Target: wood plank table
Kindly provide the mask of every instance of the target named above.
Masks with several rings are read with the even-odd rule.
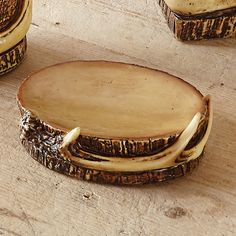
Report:
[[[236,66],[236,39],[216,40],[182,43],[173,38],[167,26],[156,1],[146,0],[135,1],[113,0],[36,0],[34,4],[34,17],[28,37],[28,50],[27,57],[21,66],[13,72],[0,78],[0,235],[24,236],[29,235],[121,235],[147,236],[154,235],[204,235],[225,236],[236,235]],[[29,74],[45,66],[65,61],[77,59],[97,59],[129,62],[163,70],[180,77],[196,86],[205,94],[212,94],[214,105],[214,124],[206,150],[206,155],[199,167],[193,174],[167,183],[135,187],[117,187],[80,181],[52,172],[31,159],[20,144],[18,127],[19,115],[15,97],[20,82]]]

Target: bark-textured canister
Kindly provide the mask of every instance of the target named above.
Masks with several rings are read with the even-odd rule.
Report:
[[[24,57],[26,50],[26,34],[29,28],[31,22],[32,14],[32,0],[0,0],[0,75],[4,74],[12,70],[21,63]]]
[[[236,0],[224,1],[217,0],[211,1],[199,1],[195,0],[191,1],[183,0],[158,0],[168,24],[169,28],[170,28],[176,38],[183,41],[192,40],[196,40],[216,38],[221,38],[236,37]]]

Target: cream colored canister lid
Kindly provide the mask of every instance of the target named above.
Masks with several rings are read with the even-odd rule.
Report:
[[[180,13],[186,15],[193,15],[210,12],[236,7],[236,0],[165,0],[166,3],[172,11]]]

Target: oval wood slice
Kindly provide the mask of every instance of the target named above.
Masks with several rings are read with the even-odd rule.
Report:
[[[196,153],[194,150],[206,132],[209,117],[208,102],[203,98],[202,94],[191,85],[180,79],[163,72],[133,65],[98,61],[78,61],[52,66],[35,73],[24,81],[19,89],[18,100],[22,115],[21,130],[22,142],[34,158],[46,166],[62,173],[85,179],[108,183],[125,184],[156,182],[165,180],[180,176],[191,170],[196,166],[197,160],[202,154],[204,145]],[[199,113],[199,124],[194,129],[192,137],[186,144],[185,152],[190,156],[195,153],[194,160],[186,159],[186,154],[183,162],[180,157],[169,165],[165,164],[159,166],[167,168],[157,168],[156,163],[160,163],[165,155],[168,159],[169,152],[176,151],[193,123],[193,117]],[[73,142],[68,149],[73,158],[65,158],[60,150],[60,146],[65,142],[67,132]],[[78,135],[72,140],[73,132],[69,132],[78,126],[80,131]],[[142,161],[146,163],[142,164],[143,168],[139,166]]]

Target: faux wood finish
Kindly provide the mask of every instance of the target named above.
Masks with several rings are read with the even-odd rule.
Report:
[[[235,107],[236,95],[235,85],[236,71],[236,39],[202,41],[183,43],[175,39],[168,28],[157,1],[92,0],[94,1],[36,0],[34,4],[34,19],[28,37],[28,48],[27,57],[20,67],[0,79],[0,229],[1,235],[44,236],[113,235],[124,236],[129,235],[154,236],[158,235],[203,236],[207,235],[222,236],[234,236],[236,227],[236,207],[235,203],[236,191],[236,148],[235,144],[236,130],[236,111]],[[194,85],[204,94],[212,94],[214,107],[214,120],[212,132],[202,160],[197,170],[190,175],[161,184],[136,187],[119,187],[76,180],[49,170],[32,159],[21,145],[19,137],[19,112],[15,98],[17,90],[23,78],[45,66],[76,59],[86,60],[112,60],[138,64],[163,70],[182,78]]]
[[[31,20],[32,12],[32,1],[24,0],[0,0],[0,76],[12,70],[17,66],[18,66],[23,59],[27,48],[26,45],[26,34],[29,28]]]
[[[236,36],[236,7],[229,10],[218,11],[214,13],[207,13],[199,15],[186,17],[179,15],[171,10],[166,4],[164,0],[159,0],[160,5],[166,18],[168,24],[171,30],[176,38],[184,41],[189,40],[195,40],[217,38],[225,38],[232,37]]]
[[[27,46],[27,42],[26,37],[20,41],[17,45],[12,48],[1,54],[0,55],[0,75],[7,73],[14,69],[21,63],[24,58],[26,52]]]
[[[16,22],[22,11],[24,3],[24,0],[0,0],[0,33],[8,29],[10,26]]]
[[[202,157],[203,153],[196,159],[188,162],[175,163],[177,165],[169,168],[134,173],[128,172],[113,172],[92,170],[78,165],[72,161],[66,160],[62,157],[59,151],[60,146],[63,140],[64,133],[58,130],[53,129],[45,123],[36,118],[31,116],[29,112],[21,110],[22,118],[20,125],[20,135],[21,141],[29,154],[40,163],[50,169],[69,176],[84,180],[92,181],[100,183],[120,185],[132,185],[162,182],[186,175],[187,173],[191,173],[199,164],[199,159]]]

